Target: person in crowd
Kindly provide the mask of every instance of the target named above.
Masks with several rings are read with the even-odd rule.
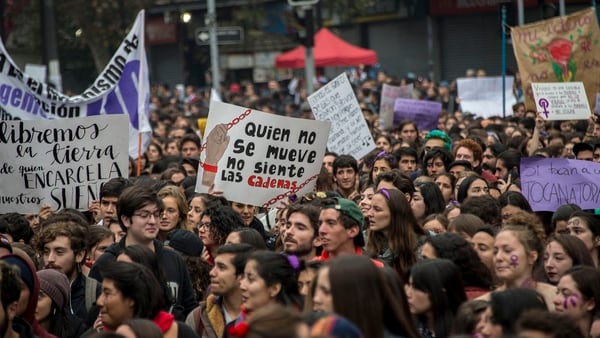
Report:
[[[244,268],[247,260],[254,248],[247,244],[227,244],[218,248],[215,260],[215,264],[210,272],[210,293],[205,300],[187,316],[186,324],[193,328],[199,337],[223,337],[227,327],[235,321],[240,315],[240,307],[242,304],[242,299],[239,281],[244,272]]]
[[[437,147],[440,148],[444,148],[448,151],[450,151],[452,147],[452,140],[445,132],[438,130],[432,130],[424,137],[423,142],[423,149],[424,155],[432,149]]]
[[[503,290],[517,288],[529,288],[541,294],[550,310],[553,310],[552,300],[556,291],[555,287],[542,281],[542,266],[544,251],[545,233],[540,222],[535,221],[534,214],[518,213],[509,218],[495,238],[494,247],[495,255],[494,259],[495,273],[500,284],[496,290]]]
[[[397,161],[395,157],[392,154],[385,151],[380,151],[382,152],[377,153],[370,167],[369,176],[369,180],[368,184],[374,184],[378,175],[384,172],[390,171],[396,167]]]
[[[509,218],[516,213],[522,211],[531,213],[533,211],[529,203],[525,197],[520,192],[514,191],[507,191],[502,193],[498,199],[500,205],[501,211],[501,216],[504,223]]]
[[[471,243],[467,242],[462,236],[452,233],[444,233],[435,236],[431,236],[426,238],[421,250],[424,259],[436,259],[434,258],[448,259],[457,265],[460,269],[465,288],[465,292],[468,299],[473,299],[487,293],[491,290],[493,282],[491,273],[479,258]]]
[[[552,214],[550,226],[550,233],[565,234],[569,234],[569,230],[567,228],[567,223],[570,218],[571,214],[576,211],[581,211],[580,207],[574,204],[566,204],[558,207],[554,213]]]
[[[381,337],[400,336],[413,338],[420,337],[411,319],[404,310],[406,305],[402,306],[398,301],[406,301],[394,297],[381,272],[365,256],[348,255],[338,257],[327,263],[319,270],[314,288],[313,303],[313,311],[333,312],[346,318],[356,325],[364,335],[364,337]]]
[[[445,207],[443,196],[438,186],[432,182],[424,182],[415,185],[415,190],[410,205],[417,222],[422,225],[424,223],[424,219],[429,215],[443,212]]]
[[[547,305],[543,297],[534,290],[527,288],[516,288],[493,292],[490,298],[489,305],[484,313],[484,324],[480,334],[485,338],[500,338],[514,336],[516,332],[516,325],[518,320],[522,314],[529,310],[538,310],[547,312]]]
[[[496,199],[489,195],[479,196],[467,197],[464,201],[460,203],[460,209],[462,214],[472,214],[477,216],[486,224],[495,228],[499,228],[501,224],[501,215],[499,203]]]
[[[299,292],[297,280],[297,276],[300,266],[300,262],[296,256],[287,256],[269,251],[256,251],[249,256],[245,266],[243,276],[240,281],[240,286],[242,305],[242,312],[236,323],[243,321],[256,310],[268,305],[277,303],[294,308],[298,310],[302,309],[302,297]]]
[[[330,175],[333,175],[333,163],[338,156],[338,154],[334,152],[328,151],[326,151],[323,158],[322,163],[323,166]]]
[[[452,174],[448,173],[442,173],[434,176],[434,181],[438,186],[438,187],[442,193],[444,200],[445,205],[451,202],[454,198],[453,194],[455,189],[456,179]]]
[[[443,259],[433,259],[422,261],[415,265],[411,270],[409,279],[405,289],[410,311],[415,316],[417,327],[421,337],[438,337],[442,338],[449,337],[452,331],[453,320],[460,304],[467,300],[461,275],[459,268],[449,260]]]
[[[487,171],[491,173],[495,173],[496,169],[497,156],[508,148],[504,144],[500,143],[494,143],[487,146],[482,155],[482,169]]]
[[[554,305],[557,313],[568,317],[571,321],[575,322],[581,333],[587,337],[591,329],[592,323],[596,318],[595,316],[598,312],[597,299],[600,299],[600,273],[594,267],[588,266],[576,266],[566,271],[560,279],[557,285],[557,293],[554,299]]]
[[[17,337],[22,338],[33,338],[38,336],[34,334],[31,324],[24,318],[17,316],[17,310],[20,297],[20,293],[14,291],[21,288],[21,280],[18,269],[9,263],[0,260],[0,305],[1,309],[0,313],[1,333],[3,338]],[[45,337],[55,337],[46,332]]]
[[[600,251],[598,248],[600,245],[600,219],[599,219],[590,213],[583,211],[577,211],[572,213],[567,223],[567,227],[569,234],[577,237],[583,241],[591,256],[594,262],[594,266],[599,267],[599,259]]]
[[[333,161],[333,171],[334,179],[339,195],[344,198],[352,200],[358,193],[356,185],[357,175],[359,174],[357,161],[351,155],[340,155]]]
[[[482,169],[482,160],[483,150],[481,145],[475,141],[469,138],[458,141],[454,146],[454,150],[453,155],[455,160],[462,160],[470,162],[473,169],[476,172],[487,182],[495,182],[497,178],[492,175],[494,174]]]
[[[590,266],[594,267],[594,263],[590,254],[584,243],[577,237],[569,235],[552,234],[547,241],[544,256],[544,269],[549,283],[555,285],[567,270],[574,266]]]
[[[85,276],[89,276],[89,272],[95,261],[98,258],[102,255],[107,248],[115,242],[115,234],[107,228],[100,226],[90,226],[88,230],[88,235],[86,243],[86,254],[85,263],[81,266],[82,272]]]
[[[323,316],[319,316],[311,326],[311,330],[310,331],[311,337],[333,337],[356,338],[364,337],[361,331],[351,322],[345,318],[336,314],[324,314]]]
[[[489,195],[489,186],[486,180],[479,176],[469,176],[464,179],[459,185],[456,198],[459,203],[462,203],[468,197],[481,196],[485,195]]]
[[[376,191],[384,188],[390,190],[396,189],[401,191],[404,195],[407,201],[411,202],[415,190],[413,182],[409,177],[401,173],[399,169],[395,169],[388,172],[385,172],[379,175],[375,184],[376,188],[375,189]]]
[[[201,140],[199,136],[194,133],[186,133],[181,139],[179,144],[180,146],[180,152],[182,157],[191,158],[198,158],[200,154]]]
[[[188,205],[185,198],[185,195],[179,187],[172,185],[167,185],[159,190],[157,195],[162,201],[163,207],[164,207],[161,219],[159,221],[159,233],[157,237],[163,244],[170,232],[177,229],[184,230],[193,230],[186,228],[186,224],[188,209]]]
[[[550,313],[544,310],[529,310],[522,314],[516,325],[517,330],[516,330],[519,337],[538,337],[561,338],[582,338],[589,336],[586,334],[582,334],[574,322],[568,318],[557,313]],[[597,337],[592,335],[589,337]]]
[[[478,300],[470,300],[463,303],[458,307],[452,332],[453,336],[468,336],[477,337],[481,336],[481,332],[484,324],[483,319],[483,315],[488,306],[488,302],[483,300]]]
[[[252,205],[231,201],[230,205],[233,210],[238,213],[242,220],[245,226],[252,228],[258,231],[263,237],[268,248],[272,250],[275,248],[276,235],[265,231],[265,227],[259,220],[256,216],[256,207]]]
[[[162,148],[159,144],[155,142],[151,142],[148,146],[146,151],[144,155],[146,159],[145,167],[143,171],[147,173],[153,173],[153,166],[163,158],[163,153]]]
[[[34,233],[27,219],[22,215],[18,213],[11,212],[0,216],[0,234],[4,235],[10,242],[16,242],[25,244],[30,245],[31,240],[34,236]]]
[[[69,338],[78,338],[88,329],[83,321],[71,314],[68,310],[70,295],[70,290],[69,281],[65,274],[53,269],[46,269],[37,272],[40,285],[40,291],[35,314],[36,319],[42,328],[48,332],[58,337]]]
[[[302,260],[306,262],[310,261],[317,257],[317,251],[321,245],[319,234],[319,222],[320,210],[317,206],[310,204],[302,204],[298,203],[289,205],[287,209],[287,218],[285,225],[284,252],[289,255],[296,255]]]
[[[248,318],[247,322],[242,322],[228,329],[228,336],[232,338],[277,338],[281,337],[298,338],[308,338],[310,335],[310,329],[298,312],[291,309],[280,304],[270,304],[253,312]]]
[[[121,262],[110,262],[102,267],[102,292],[97,300],[97,304],[100,308],[100,314],[94,325],[95,330],[114,331],[126,321],[136,318],[148,319],[153,321],[158,326],[164,337],[191,338],[196,336],[191,328],[181,322],[177,321],[173,315],[163,311],[164,305],[164,298],[155,296],[162,293],[161,285],[149,268],[137,263]],[[138,283],[141,279],[145,283]]]
[[[466,213],[462,213],[449,222],[448,231],[449,232],[458,234],[464,238],[469,242],[472,242],[472,239],[476,232],[480,228],[486,224],[478,216]]]
[[[360,195],[360,199],[358,202],[359,207],[364,215],[366,216],[371,207],[371,201],[373,196],[375,192],[375,184],[371,184],[373,185],[368,185],[362,189],[361,188]]]
[[[187,268],[182,257],[173,250],[165,249],[160,241],[156,239],[158,234],[163,205],[161,199],[149,188],[142,185],[135,185],[124,189],[117,203],[118,217],[122,228],[127,234],[123,239],[107,248],[104,254],[97,259],[90,272],[90,277],[102,282],[102,276],[100,272],[105,265],[115,260],[125,247],[132,245],[139,245],[146,246],[156,254],[160,265],[164,270],[167,282],[174,293],[177,306],[184,308],[180,315],[184,318],[197,304]]]
[[[42,259],[43,268],[57,270],[66,275],[70,283],[69,309],[73,315],[84,321],[88,318],[89,313],[101,290],[100,285],[97,281],[82,274],[82,268],[86,255],[86,241],[89,237],[88,225],[78,217],[66,213],[53,215],[43,222],[41,228],[37,242],[37,250]]]
[[[448,172],[448,166],[453,160],[452,154],[448,152],[445,148],[435,148],[430,150],[424,155],[422,163],[424,169],[427,176],[432,177],[441,173]]]
[[[418,128],[415,122],[411,120],[402,120],[396,129],[399,131],[399,137],[403,142],[418,143],[419,132]]]
[[[426,233],[433,234],[438,234],[446,232],[448,227],[449,222],[447,218],[441,213],[435,213],[437,214],[432,214],[428,216],[424,219],[422,228],[424,229]]]
[[[489,226],[482,226],[477,229],[471,239],[471,242],[481,261],[488,269],[495,279],[494,258],[494,250],[493,252],[495,237],[497,231]]]
[[[393,152],[394,156],[397,158],[398,162],[397,167],[402,173],[406,175],[410,175],[417,171],[417,163],[418,155],[416,150],[412,148],[408,147],[401,147]]]
[[[117,202],[119,197],[123,190],[131,184],[128,179],[121,177],[117,177],[109,180],[103,184],[100,190],[100,197],[98,201],[93,201],[91,211],[97,215],[96,218],[98,224],[101,225],[108,226],[110,219],[117,219]]]
[[[237,228],[244,227],[244,223],[238,214],[230,206],[216,205],[212,205],[202,212],[200,223],[198,223],[198,233],[203,243],[204,247],[203,257],[210,265],[214,264],[214,257],[218,248],[225,243],[230,232]]]
[[[353,202],[344,198],[336,197],[331,198],[325,198],[320,201],[321,205],[321,209],[319,219],[319,235],[323,251],[315,260],[326,261],[331,258],[343,255],[362,255],[365,242],[362,231],[362,225],[364,220],[362,212],[357,205]],[[383,266],[382,262],[373,260],[373,263],[379,266]]]
[[[267,250],[266,243],[265,245],[264,239],[259,232],[251,228],[244,227],[242,228],[237,228],[231,231],[227,237],[225,244],[240,244],[242,243],[250,245],[257,250]]]
[[[115,333],[120,335],[126,338],[163,338],[163,334],[157,325],[149,319],[144,319],[138,318],[125,321],[116,329]]]
[[[387,153],[391,152],[392,148],[392,140],[390,136],[383,134],[378,134],[374,139],[376,148],[377,148],[382,151]]]
[[[408,203],[400,191],[396,190],[380,189],[373,195],[371,208],[367,214],[369,221],[367,233],[368,239],[367,248],[367,252],[369,256],[384,262],[395,269],[401,276],[406,277],[411,267],[417,260],[417,249],[419,236],[423,236],[425,232],[419,225]]]

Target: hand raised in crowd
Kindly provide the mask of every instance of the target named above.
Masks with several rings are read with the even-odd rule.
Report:
[[[545,129],[545,122],[546,122],[543,118],[540,112],[537,112],[535,122],[535,128],[539,129],[537,130],[541,130]]]
[[[501,194],[509,190],[509,189],[512,184],[512,175],[508,175],[508,176],[506,180],[500,179],[497,180],[497,186],[500,191]]]
[[[100,220],[98,219],[100,212],[100,201],[98,200],[93,200],[90,204],[88,208],[89,210],[92,214],[95,221],[97,222]]]
[[[50,217],[53,213],[53,211],[49,205],[45,204],[46,205],[42,205],[39,210],[38,215],[40,222],[44,221]]]

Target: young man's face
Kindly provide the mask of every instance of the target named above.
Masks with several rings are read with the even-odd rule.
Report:
[[[475,159],[474,156],[473,151],[466,147],[459,147],[456,152],[455,160],[462,160],[467,161],[471,163],[472,168],[476,168],[478,167],[480,163],[480,159]]]
[[[118,197],[110,196],[105,196],[100,199],[100,216],[103,221],[103,225],[109,224],[110,218],[117,218],[117,205]]]
[[[332,208],[325,209],[322,209],[320,214],[319,221],[320,226],[319,229],[319,235],[323,249],[329,252],[336,252],[341,248],[349,243],[353,242],[353,238],[357,235],[358,227],[353,227],[349,229],[345,228],[340,219],[340,212]]]
[[[156,204],[148,204],[134,212],[130,218],[124,215],[120,218],[127,229],[127,237],[131,238],[135,243],[142,244],[148,244],[156,238],[159,230],[159,224],[162,213]]]
[[[221,296],[229,294],[239,288],[239,280],[234,266],[232,262],[235,256],[229,253],[226,253],[215,256],[214,265],[210,272],[210,281],[211,291],[213,294]]]
[[[412,156],[406,155],[402,155],[399,161],[398,162],[398,166],[401,172],[404,174],[408,175],[416,170],[416,158]]]
[[[351,167],[346,167],[342,168],[337,168],[337,171],[335,173],[335,180],[338,187],[344,190],[350,190],[354,189],[356,182],[356,178],[357,174],[355,170]]]
[[[181,153],[182,157],[196,157],[200,154],[199,147],[194,142],[190,141],[189,141],[182,144]]]
[[[315,231],[309,219],[305,214],[298,212],[294,212],[287,218],[284,242],[284,251],[289,254],[293,254],[301,256],[311,253],[315,245],[316,237]]]
[[[83,251],[76,253],[71,249],[71,240],[66,236],[57,236],[54,240],[45,244],[42,257],[44,266],[47,269],[54,269],[63,273],[71,280],[73,280],[77,273],[77,264],[82,263],[85,255],[85,251]]]

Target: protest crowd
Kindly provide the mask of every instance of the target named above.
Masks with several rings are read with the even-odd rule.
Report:
[[[479,117],[462,109],[455,82],[435,82],[411,73],[400,79],[380,69],[374,76],[354,72],[349,78],[376,148],[362,158],[326,150],[313,192],[291,196],[269,209],[243,203],[212,187],[208,193],[197,193],[196,185],[212,91],[191,86],[171,88],[163,84],[152,87],[150,114],[152,137],[141,158],[129,160],[128,175],[107,180],[87,211],[68,208],[56,210],[42,204],[37,214],[8,213],[0,216],[0,337],[263,337],[329,337],[338,338],[424,337],[600,337],[600,219],[595,210],[572,203],[538,212],[522,191],[521,159],[570,159],[584,167],[600,168],[600,143],[600,122],[593,113],[588,120],[546,121],[538,112],[526,109],[518,76],[512,92],[517,102],[510,116]],[[262,85],[249,83],[223,85],[217,94],[224,102],[268,113],[303,119],[314,119],[302,81],[271,81]],[[401,120],[391,128],[381,128],[380,102],[382,85],[412,86],[411,99],[442,103],[436,129],[419,130],[419,121]],[[464,77],[485,77],[485,71],[468,69]]]

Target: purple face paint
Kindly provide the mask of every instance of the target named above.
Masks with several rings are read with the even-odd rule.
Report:
[[[511,255],[510,258],[510,265],[514,268],[515,268],[519,265],[518,260],[518,256],[516,255]]]
[[[577,294],[572,294],[572,295],[565,298],[563,302],[563,306],[565,309],[568,308],[568,304],[570,303],[572,307],[576,307],[577,306],[577,302],[580,298],[581,297]]]

